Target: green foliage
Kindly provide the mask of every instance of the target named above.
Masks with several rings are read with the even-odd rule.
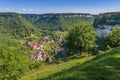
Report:
[[[106,52],[95,57],[90,60],[83,63],[84,64],[76,63],[77,64],[74,68],[74,66],[69,69],[65,69],[56,73],[52,74],[49,75],[49,77],[43,76],[45,77],[40,76],[41,74],[39,76],[37,79],[46,80],[119,80],[120,78],[120,72],[119,74],[120,69],[119,64],[120,66],[120,47],[116,47],[118,48],[115,48],[111,51],[110,52]],[[32,78],[31,80],[33,80]],[[66,64],[67,66],[67,63]]]
[[[112,50],[112,49],[108,44],[106,47],[107,50]]]
[[[16,13],[9,13],[5,12],[7,13],[0,13],[0,80],[17,80],[21,75],[29,70],[39,66],[41,65],[41,63],[37,63],[33,61],[29,60],[29,57],[32,52],[33,54],[33,51],[29,48],[28,48],[23,44],[25,40],[26,39],[32,35],[33,35],[37,34],[36,35],[40,36],[40,31],[38,30],[31,24],[21,17],[22,16]],[[32,38],[30,39],[35,39],[33,38]]]
[[[8,34],[12,37],[17,38],[23,38],[31,35],[32,34],[38,34],[41,32],[37,30],[33,25],[28,22],[23,18],[22,17],[22,16],[16,13],[9,13],[5,12],[7,13],[0,13],[0,33],[3,33]]]
[[[44,47],[45,45],[45,50],[49,55],[49,56],[53,57],[56,53],[56,49],[55,48],[57,44],[54,42],[43,42]]]
[[[113,12],[109,13],[106,13],[98,15],[94,20],[94,24],[93,22],[94,27],[98,27],[98,25],[112,25],[112,26],[116,25],[120,25],[120,12]]]
[[[95,42],[96,40],[97,35],[96,34],[94,31],[93,27],[90,25],[78,25],[76,26],[72,29],[70,30],[66,38],[66,42],[67,50],[68,55],[72,55],[76,53],[80,53],[84,52],[93,53],[96,51],[97,51],[97,46]]]
[[[100,50],[105,50],[105,48],[110,49],[110,47],[114,47],[115,45],[118,45],[116,42],[113,42],[113,41],[116,41],[116,39],[114,39],[115,37],[114,35],[118,36],[120,33],[116,33],[114,34],[114,33],[109,34],[111,35],[111,38],[110,38],[110,36],[109,37],[110,39],[107,39],[107,38],[105,39],[105,45],[104,45],[104,38],[106,36],[106,33],[107,33],[112,30],[111,28],[114,28],[116,25],[120,25],[120,12],[110,12],[110,13],[103,13],[103,14],[100,14],[94,19],[93,25],[96,28],[97,31],[99,36],[98,38],[97,43],[99,45],[99,48]],[[106,24],[107,26],[105,26]],[[110,39],[112,39],[111,41]],[[102,31],[100,32],[100,31]],[[101,33],[103,33],[101,34]],[[107,40],[109,40],[107,41]],[[103,29],[103,30],[102,30]]]
[[[60,62],[59,64],[55,64],[43,66],[43,69],[42,67],[38,69],[35,69],[34,72],[30,71],[24,75],[23,74],[22,78],[18,79],[21,80],[49,80],[49,78],[51,78],[57,75],[53,75],[58,73],[59,74],[61,72],[66,71],[73,67],[77,66],[79,63],[79,65],[87,61],[88,61],[94,57],[92,55],[91,57],[83,58],[69,60],[66,62]],[[63,80],[65,79],[60,79]],[[47,76],[47,79],[46,78]]]
[[[113,47],[117,47],[120,46],[120,26],[117,26],[114,28],[113,29],[105,38],[105,46],[109,45],[109,46],[113,48]]]
[[[92,24],[93,23],[93,19],[95,18],[91,17],[86,17],[85,15],[90,15],[88,14],[73,13],[64,13],[66,14],[62,13],[60,14],[44,14],[40,15],[36,14],[22,14],[22,15],[25,19],[33,24],[37,27],[41,29],[42,29],[43,32],[46,33],[46,31],[57,31],[55,30],[64,31],[69,30],[72,26],[73,24],[80,23],[88,23]],[[84,16],[75,16],[77,15],[82,15]],[[49,32],[48,33],[49,35]]]
[[[33,51],[29,48],[24,45],[19,43],[16,39],[12,39],[8,36],[5,34],[0,34],[0,80],[17,80],[21,75],[29,70],[39,66],[41,65],[41,63],[37,63],[31,60],[29,60],[29,57],[32,52],[33,54]]]
[[[120,59],[120,47],[119,47],[112,49],[112,51],[108,51],[104,53],[102,53],[96,56],[80,58],[81,59],[76,58],[78,59],[73,59],[66,62],[62,62],[59,64],[52,65],[46,66],[43,67],[45,68],[38,69],[33,72],[32,71],[28,72],[26,76],[25,74],[20,80],[119,80],[120,78],[120,72],[119,74],[120,68],[119,69]],[[32,72],[32,74],[30,73]]]

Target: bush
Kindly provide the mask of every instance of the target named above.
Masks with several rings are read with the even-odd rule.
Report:
[[[120,46],[120,26],[116,26],[105,38],[105,44],[106,48],[108,44],[111,48]]]

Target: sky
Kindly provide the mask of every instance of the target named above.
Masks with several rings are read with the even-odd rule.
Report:
[[[37,14],[52,13],[87,13],[96,14],[108,12],[116,12],[120,11],[120,0],[0,0],[0,12],[11,12],[24,13]]]

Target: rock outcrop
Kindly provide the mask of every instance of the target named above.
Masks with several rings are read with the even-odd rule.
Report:
[[[102,25],[100,26],[99,24],[99,27],[95,28],[94,29],[98,35],[98,36],[101,40],[103,38],[110,33],[113,28],[113,26],[109,25]]]
[[[120,12],[111,12],[113,13],[108,13],[100,14],[94,19],[94,23],[93,23],[95,31],[97,32],[98,36],[101,40],[103,38],[108,34],[109,34],[116,25],[120,25]]]

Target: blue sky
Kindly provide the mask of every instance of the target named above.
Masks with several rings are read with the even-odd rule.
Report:
[[[107,12],[120,11],[120,0],[0,0],[0,12],[11,12],[26,13],[34,13],[38,14],[49,13],[67,13],[71,12],[76,13],[86,13],[97,14]]]

